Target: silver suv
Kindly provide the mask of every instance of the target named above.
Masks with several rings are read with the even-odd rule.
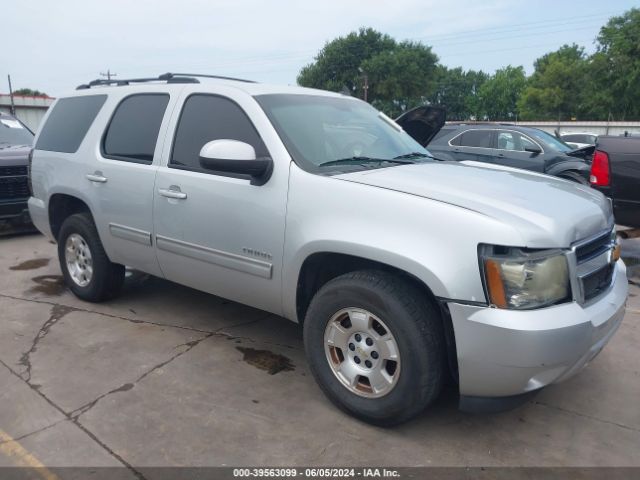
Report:
[[[35,226],[58,244],[59,262],[68,287],[81,299],[96,302],[114,297],[121,289],[126,266],[301,322],[309,365],[322,390],[337,406],[362,419],[382,426],[402,422],[418,414],[437,397],[448,375],[458,383],[462,410],[489,411],[513,407],[544,386],[564,379],[582,369],[608,342],[622,321],[627,291],[624,265],[618,258],[611,205],[600,192],[553,177],[488,164],[437,161],[407,133],[436,128],[442,123],[425,108],[401,119],[402,126],[360,100],[329,92],[183,74],[167,74],[151,79],[95,81],[56,101],[37,135],[31,170],[34,193],[28,204]]]

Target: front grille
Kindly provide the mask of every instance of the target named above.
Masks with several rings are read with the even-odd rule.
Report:
[[[0,177],[15,176],[27,176],[28,172],[27,170],[27,166],[2,166],[0,169]]]
[[[576,260],[578,264],[596,257],[611,248],[611,232],[606,232],[593,240],[576,248]]]
[[[613,231],[608,231],[584,243],[580,244],[574,248],[577,272],[576,273],[580,291],[577,298],[580,303],[588,301],[597,297],[608,289],[612,282],[615,269],[615,264],[611,262],[611,255],[612,249],[615,243],[613,239]]]
[[[0,201],[6,200],[23,199],[28,198],[30,195],[28,184],[28,178],[25,176],[19,176],[15,177],[0,177]]]
[[[614,270],[614,265],[610,264],[582,278],[582,280],[585,302],[596,297],[608,289],[611,284]]]

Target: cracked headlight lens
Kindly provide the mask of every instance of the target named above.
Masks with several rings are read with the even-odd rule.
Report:
[[[483,270],[485,283],[490,303],[499,308],[522,309],[531,309],[552,305],[569,299],[571,293],[567,260],[563,252],[559,250],[535,251],[523,249],[482,245],[480,249],[480,257]]]

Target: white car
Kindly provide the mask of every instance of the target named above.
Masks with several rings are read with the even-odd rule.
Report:
[[[576,149],[582,148],[595,145],[597,141],[598,135],[591,133],[566,133],[560,135],[560,139],[566,143],[570,146]]]

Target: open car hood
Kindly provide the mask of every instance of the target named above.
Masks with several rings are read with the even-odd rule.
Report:
[[[427,106],[421,106],[404,113],[395,120],[407,133],[423,146],[427,146],[428,144],[445,124],[446,116],[446,111],[443,107]]]
[[[595,150],[595,145],[589,145],[566,153],[566,155],[579,158],[586,160],[591,158]]]

